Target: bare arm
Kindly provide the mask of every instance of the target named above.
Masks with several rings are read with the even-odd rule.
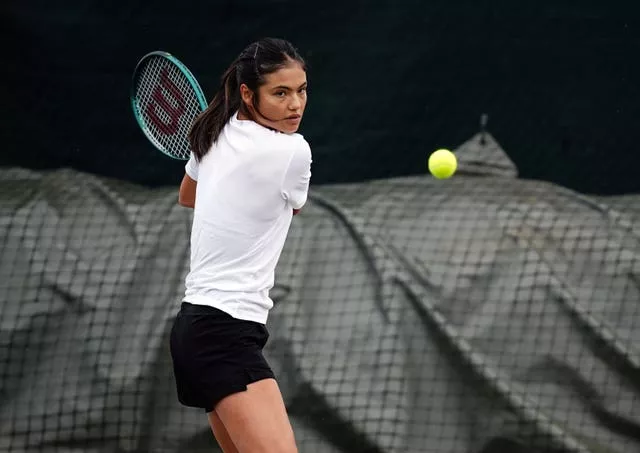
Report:
[[[194,208],[195,204],[195,200],[197,181],[193,180],[189,175],[185,174],[181,183],[179,191],[178,203],[182,206],[190,208]]]

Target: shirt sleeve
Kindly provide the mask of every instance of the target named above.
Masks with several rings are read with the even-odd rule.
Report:
[[[190,156],[190,157],[185,166],[185,171],[188,176],[195,181],[197,181],[198,177],[198,162],[192,152]]]
[[[292,156],[284,178],[282,192],[284,197],[294,209],[300,209],[306,203],[311,174],[311,169],[312,157],[309,145],[306,140],[302,140],[302,144],[295,149]]]

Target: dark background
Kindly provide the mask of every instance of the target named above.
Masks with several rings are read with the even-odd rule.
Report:
[[[636,137],[640,122],[640,10],[637,2],[555,0],[542,2],[387,0],[381,1],[317,0],[139,1],[99,2],[94,0],[36,1],[4,0],[2,6],[3,59],[1,165],[34,168],[68,167],[154,186],[179,183],[184,165],[155,151],[139,131],[130,110],[128,95],[131,74],[138,59],[148,51],[161,49],[175,54],[195,73],[209,99],[225,66],[251,41],[266,35],[285,37],[297,45],[310,64],[310,103],[301,131],[311,143],[314,154],[313,184],[318,184],[424,173],[428,154],[438,147],[454,148],[477,131],[481,113],[489,114],[489,129],[519,167],[522,177],[548,180],[583,192],[605,194],[640,192],[640,160]]]

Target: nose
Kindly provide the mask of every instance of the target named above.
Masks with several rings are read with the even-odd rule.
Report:
[[[299,96],[300,95],[296,94],[292,96],[291,101],[289,105],[289,109],[293,111],[297,111],[301,109],[302,105],[302,101]]]

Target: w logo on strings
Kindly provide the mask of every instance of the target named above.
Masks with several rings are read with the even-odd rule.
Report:
[[[145,112],[151,123],[159,129],[163,133],[167,135],[174,135],[178,131],[180,119],[186,110],[184,96],[169,76],[167,68],[163,68],[160,73],[159,78],[159,84],[155,86],[151,94],[152,99],[146,106]],[[158,111],[159,107],[165,114],[166,120],[160,117]],[[167,96],[171,96],[170,100]]]

